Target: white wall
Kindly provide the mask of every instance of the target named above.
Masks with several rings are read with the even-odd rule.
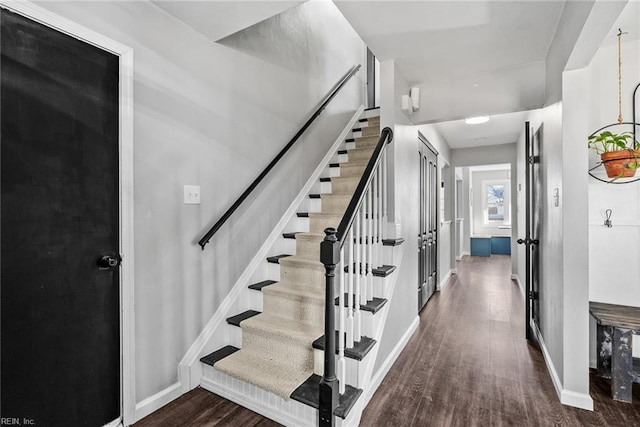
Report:
[[[419,225],[419,193],[418,130],[422,133],[439,153],[439,166],[449,162],[449,148],[445,141],[432,126],[413,126],[409,116],[401,110],[401,95],[409,93],[409,85],[405,78],[399,73],[394,60],[386,60],[380,62],[380,77],[381,127],[390,126],[394,131],[394,140],[388,154],[390,184],[389,193],[389,232],[407,240],[399,247],[402,252],[402,262],[396,271],[397,281],[394,292],[390,299],[388,319],[380,341],[378,354],[374,369],[374,374],[392,353],[400,339],[414,321],[418,312],[418,253],[416,248]],[[438,257],[442,257],[442,251],[451,252],[450,237],[441,235]]]
[[[637,279],[640,275],[640,245],[636,244],[640,239],[640,182],[622,185],[609,185],[590,178],[589,183],[589,300],[640,307],[640,283]],[[617,48],[614,37],[609,37],[595,55],[587,69],[586,93],[588,94],[588,132],[590,133],[603,126],[616,122],[618,109],[617,96],[617,65]],[[622,79],[623,109],[622,114],[625,121],[632,121],[632,108],[631,95],[636,85],[640,82],[637,77],[640,73],[640,40],[627,40],[623,36],[622,51],[623,58]],[[595,343],[595,324],[592,320],[590,365],[594,367],[596,362]],[[613,228],[608,228],[603,225],[607,208],[612,210]],[[640,357],[640,337],[634,336],[634,357]],[[608,129],[614,132],[629,131],[629,125]],[[640,27],[640,17],[638,15],[635,28],[628,29],[636,33]],[[594,165],[597,160],[596,156],[591,152],[589,165]],[[640,117],[640,98],[635,108]]]
[[[484,200],[484,194],[483,189],[485,181],[506,181],[505,192],[505,203],[509,203],[505,207],[505,211],[509,209],[509,215],[511,215],[511,196],[510,191],[511,187],[510,183],[511,179],[510,171],[506,170],[494,171],[472,171],[471,175],[472,185],[472,198],[473,202],[472,209],[473,235],[511,236],[511,229],[501,229],[495,224],[489,224],[485,223],[483,204]],[[510,216],[509,221],[512,221]]]
[[[331,2],[309,2],[285,12],[281,19],[265,21],[247,35],[241,51],[213,42],[147,1],[130,2],[44,2],[39,5],[134,49],[135,278],[136,401],[140,401],[176,383],[178,362],[219,305],[357,107],[363,102],[364,72],[350,82],[272,176],[215,237],[203,253],[195,241],[219,217],[304,123],[314,106],[353,65],[364,62],[365,45]],[[183,184],[202,185],[202,204],[185,206],[182,202]],[[265,30],[276,47],[264,53],[265,41],[256,37]],[[296,52],[288,62],[283,61],[283,52]]]

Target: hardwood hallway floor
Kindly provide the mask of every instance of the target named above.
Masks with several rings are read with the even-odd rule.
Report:
[[[540,350],[524,340],[524,307],[522,294],[516,284],[510,280],[511,262],[509,256],[495,256],[489,257],[466,257],[458,264],[458,275],[454,276],[444,291],[434,295],[420,315],[420,325],[366,408],[360,426],[418,426],[422,427],[479,426],[640,426],[640,384],[633,385],[633,405],[611,401],[608,381],[591,376],[591,394],[595,402],[594,413],[560,405]],[[196,389],[138,422],[134,426],[243,426],[271,426],[277,424],[235,404],[201,389]]]
[[[595,412],[566,407],[560,404],[540,350],[524,340],[524,300],[516,283],[510,280],[511,261],[509,256],[494,255],[490,257],[465,257],[458,264],[458,271],[443,292],[435,294],[420,315],[420,325],[366,408],[361,421],[362,426],[605,426],[640,426],[640,384],[633,385],[633,404],[613,402],[610,397],[609,382],[591,375],[591,394],[595,402]]]

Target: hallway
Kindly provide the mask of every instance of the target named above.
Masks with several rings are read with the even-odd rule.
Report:
[[[575,426],[600,425],[621,426],[640,425],[640,385],[634,384],[632,405],[611,401],[608,382],[591,375],[591,391],[596,411],[591,412],[565,406],[560,404],[540,351],[524,339],[524,309],[522,295],[516,283],[510,280],[511,262],[509,256],[495,255],[489,257],[465,257],[458,263],[458,271],[443,292],[435,294],[422,312],[418,329],[380,386],[364,412],[361,426],[495,426],[499,425],[536,426],[558,425]]]
[[[560,405],[540,351],[524,340],[524,320],[522,296],[515,282],[510,280],[510,256],[494,255],[490,257],[465,257],[458,264],[458,274],[453,277],[445,290],[433,296],[422,313],[419,327],[375,394],[363,414],[360,426],[552,426],[625,426],[640,425],[640,385],[634,384],[633,405],[614,402],[610,398],[608,381],[591,376],[591,391],[596,411],[591,412]],[[192,391],[135,424],[140,427],[145,426],[264,426],[277,424],[248,410],[199,388]]]

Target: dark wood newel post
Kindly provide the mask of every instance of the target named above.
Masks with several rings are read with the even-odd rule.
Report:
[[[319,426],[334,426],[335,422],[334,411],[338,404],[339,394],[339,386],[335,371],[335,357],[336,345],[335,338],[334,297],[334,285],[336,265],[338,264],[340,256],[340,242],[337,240],[335,228],[327,228],[325,231],[325,238],[321,244],[320,259],[325,267],[326,284],[325,297],[325,339],[324,362],[324,374],[319,386]]]

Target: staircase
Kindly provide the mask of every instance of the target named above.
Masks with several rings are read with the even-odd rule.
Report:
[[[325,305],[326,271],[321,259],[320,249],[327,228],[338,228],[380,138],[380,121],[378,108],[363,111],[357,123],[328,157],[328,162],[281,234],[268,249],[270,253],[252,275],[253,282],[240,293],[229,310],[232,314],[209,341],[227,344],[200,358],[202,387],[286,425],[318,425],[319,385],[322,378],[325,343]],[[376,171],[366,210],[358,211],[358,228],[354,237],[352,229],[342,252],[343,262],[339,266],[340,286],[335,286],[336,332],[339,390],[339,400],[333,412],[341,425],[357,425],[365,402],[357,404],[365,388],[369,385],[375,359],[376,344],[382,333],[387,283],[395,268],[390,257],[392,251],[383,247],[398,245],[403,239],[384,239],[386,204],[383,211],[383,168]]]

